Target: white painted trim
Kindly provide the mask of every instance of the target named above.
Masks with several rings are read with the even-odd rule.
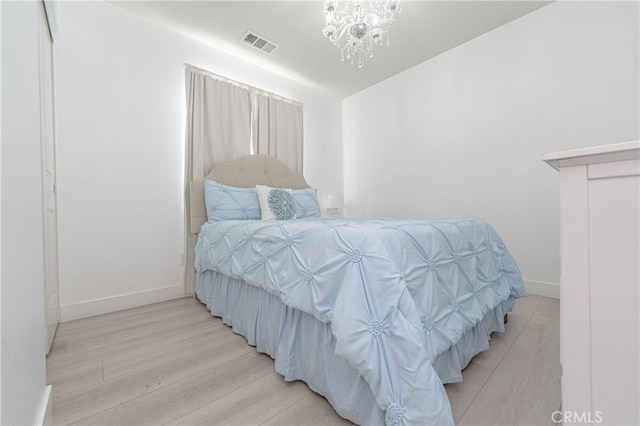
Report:
[[[45,387],[39,409],[37,415],[36,419],[35,426],[50,426],[52,423],[52,384]]]
[[[560,284],[556,283],[538,282],[540,281],[525,280],[525,288],[529,294],[553,298],[560,299]]]
[[[182,283],[166,287],[140,292],[127,294],[82,302],[70,305],[61,306],[61,321],[68,321],[122,310],[173,299],[184,297],[186,292]]]
[[[584,148],[545,154],[542,159],[557,170],[563,167],[567,167],[616,161],[631,160],[640,158],[640,141],[631,141],[620,143]]]

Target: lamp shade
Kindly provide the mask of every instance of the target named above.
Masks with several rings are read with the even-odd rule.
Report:
[[[327,196],[327,200],[326,207],[328,209],[332,209],[343,208],[344,206],[344,198],[342,194],[333,194]]]

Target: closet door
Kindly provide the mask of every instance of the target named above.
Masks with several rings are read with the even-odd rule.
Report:
[[[57,228],[56,179],[54,106],[53,53],[53,42],[43,2],[39,14],[39,46],[40,80],[41,127],[42,159],[43,199],[43,212],[45,279],[45,307],[47,327],[47,352],[49,351],[60,317],[58,286],[58,251]]]

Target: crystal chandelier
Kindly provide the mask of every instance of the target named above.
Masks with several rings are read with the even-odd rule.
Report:
[[[395,18],[395,14],[401,12],[399,0],[377,1],[354,0],[339,2],[335,0],[325,0],[324,5],[326,24],[322,31],[324,36],[340,49],[342,62],[346,58],[361,68],[367,59],[373,57],[373,46],[380,44],[383,37],[386,33],[386,44],[389,45],[389,29]]]

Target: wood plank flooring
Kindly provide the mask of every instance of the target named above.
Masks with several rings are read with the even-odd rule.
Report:
[[[302,382],[286,382],[274,370],[273,359],[259,353],[219,320],[211,316],[206,307],[194,298],[184,298],[60,324],[47,360],[47,382],[53,385],[53,424],[60,425],[337,425],[350,423],[339,417],[324,398],[314,393]],[[463,425],[552,425],[551,414],[560,408],[559,315],[559,300],[533,296],[519,300],[510,316],[505,334],[492,334],[491,349],[475,357],[463,373],[464,382],[446,385],[456,424]]]

